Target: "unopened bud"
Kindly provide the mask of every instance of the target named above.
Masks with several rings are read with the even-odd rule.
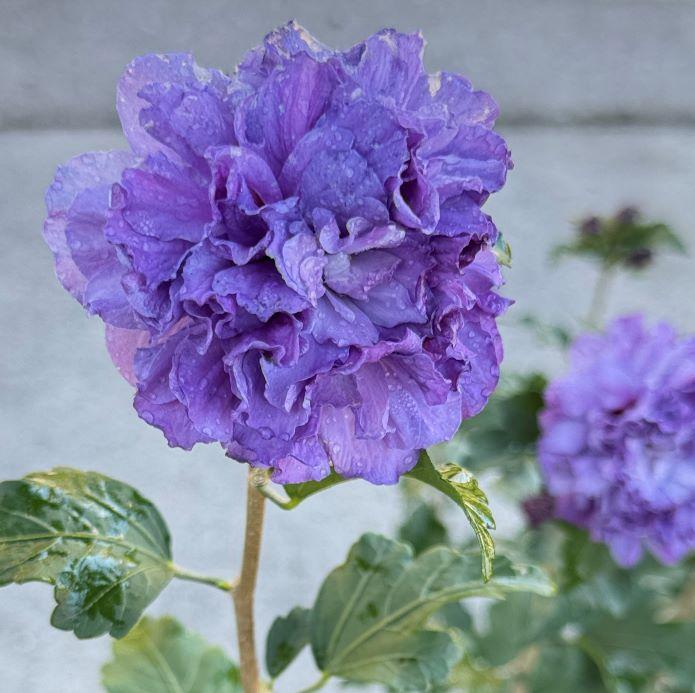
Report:
[[[625,260],[625,264],[629,267],[636,269],[640,269],[650,264],[653,257],[652,251],[648,248],[638,248],[630,253]]]
[[[594,216],[588,218],[581,222],[579,229],[581,234],[585,236],[596,236],[600,234],[602,227],[601,221],[598,217]]]
[[[628,206],[618,211],[615,217],[615,221],[622,225],[632,225],[636,224],[640,216],[639,210],[633,206]]]

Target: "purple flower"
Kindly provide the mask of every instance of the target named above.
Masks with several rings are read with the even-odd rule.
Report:
[[[548,386],[545,409],[541,415],[540,462],[548,489],[554,497],[556,516],[588,529],[594,540],[607,543],[617,562],[628,567],[641,559],[645,547],[664,563],[675,563],[695,547],[695,337],[679,339],[672,327],[662,322],[649,329],[640,316],[627,316],[614,321],[604,334],[588,334],[577,339],[572,349],[572,367],[567,375]]]
[[[118,83],[118,111],[131,151],[85,154],[60,167],[48,192],[45,237],[55,255],[58,276],[69,293],[106,322],[108,348],[121,373],[136,387],[135,408],[143,419],[162,430],[171,445],[190,449],[195,443],[220,441],[230,456],[271,469],[277,482],[294,482],[323,478],[330,470],[376,483],[393,483],[416,463],[418,450],[450,438],[463,419],[479,412],[497,383],[502,350],[495,319],[509,303],[494,292],[502,280],[492,249],[498,230],[480,207],[501,186],[512,163],[504,140],[491,130],[498,110],[491,98],[454,73],[428,76],[422,65],[423,38],[386,29],[345,52],[331,51],[293,22],[275,31],[245,57],[234,76],[199,67],[188,54],[150,55],[134,60]]]

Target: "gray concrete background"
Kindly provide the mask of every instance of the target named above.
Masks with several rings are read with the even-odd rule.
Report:
[[[431,68],[465,72],[479,87],[490,90],[501,103],[504,120],[523,123],[597,121],[695,122],[695,4],[681,0],[349,0],[173,0],[2,0],[0,30],[0,126],[95,127],[114,123],[114,85],[124,66],[135,56],[147,52],[192,51],[202,63],[230,70],[246,49],[272,28],[293,16],[327,44],[345,48],[386,24],[404,30],[421,29],[429,43],[426,61]]]
[[[131,407],[131,389],[116,373],[106,355],[100,321],[88,318],[55,281],[50,254],[40,238],[44,192],[56,165],[81,151],[121,146],[122,136],[112,128],[114,80],[133,55],[152,50],[193,50],[202,62],[228,67],[270,27],[294,15],[324,41],[343,46],[384,25],[423,29],[430,43],[429,66],[463,70],[499,98],[507,120],[503,127],[517,163],[506,188],[489,206],[515,250],[507,291],[518,302],[504,322],[508,370],[531,367],[557,370],[562,360],[514,326],[514,317],[531,310],[550,320],[564,321],[586,310],[594,269],[580,262],[548,263],[548,248],[570,236],[570,221],[590,212],[607,213],[626,203],[638,203],[649,214],[672,223],[695,251],[695,233],[690,212],[695,184],[694,4],[682,2],[420,2],[221,2],[15,2],[0,0],[0,158],[0,450],[1,478],[12,478],[60,464],[98,470],[133,484],[160,507],[172,530],[176,561],[193,569],[230,576],[238,566],[243,514],[243,470],[210,445],[188,453],[168,449],[161,435],[139,421]],[[270,507],[259,587],[258,630],[260,642],[274,616],[297,604],[310,604],[325,573],[342,560],[351,542],[364,530],[391,532],[400,518],[399,491],[354,482],[312,499],[290,514]],[[47,626],[53,598],[47,586],[28,585],[0,590],[0,692],[5,693],[98,693],[99,667],[108,655],[108,638],[83,642]],[[609,313],[639,310],[675,321],[684,331],[695,329],[693,258],[665,255],[640,279],[621,277],[610,294]],[[150,611],[154,614],[172,613],[214,642],[231,649],[234,636],[231,608],[222,594],[197,585],[178,583],[167,589]],[[280,681],[280,693],[296,692],[316,676],[310,657],[305,654]],[[453,515],[463,533],[463,519]]]

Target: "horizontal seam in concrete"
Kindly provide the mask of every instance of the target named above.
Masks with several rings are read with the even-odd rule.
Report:
[[[686,130],[695,129],[695,116],[667,118],[655,118],[616,116],[606,114],[572,119],[541,119],[523,116],[500,118],[497,123],[497,127],[502,129],[512,128],[558,130],[567,129],[599,129],[606,128],[637,129],[646,127],[664,129],[677,129]],[[0,135],[6,135],[26,133],[46,133],[53,132],[76,133],[102,130],[107,131],[121,130],[117,121],[100,122],[98,121],[90,124],[78,125],[64,125],[59,123],[48,126],[44,125],[0,126]]]

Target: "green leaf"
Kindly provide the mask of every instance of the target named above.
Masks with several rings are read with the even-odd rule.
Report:
[[[695,639],[695,622],[660,623],[650,604],[635,603],[628,613],[617,619],[608,613],[591,624],[580,636],[579,643],[595,662],[608,681],[636,681],[642,683],[646,690],[655,690],[646,684],[665,678],[679,682],[681,686],[691,685],[695,678],[695,663],[692,656]],[[676,687],[669,690],[689,690],[686,688]]]
[[[487,613],[487,626],[484,632],[477,637],[473,648],[476,654],[495,667],[503,665],[513,660],[527,647],[537,643],[547,636],[553,636],[557,633],[549,624],[557,609],[557,599],[549,599],[528,593],[517,593],[491,605]]]
[[[512,693],[516,690],[505,677],[505,672],[501,672],[477,662],[466,654],[453,669],[449,678],[445,684],[435,689],[438,693],[442,691],[449,691],[459,693],[463,691],[474,693]]]
[[[528,375],[515,377],[500,387],[491,398],[485,409],[478,415],[463,422],[457,436],[464,448],[461,463],[477,471],[487,468],[532,454],[539,435],[538,415],[544,404],[543,395],[547,382],[543,374],[533,373]]]
[[[570,329],[563,326],[544,322],[532,314],[527,314],[522,316],[518,319],[518,323],[522,326],[528,329],[531,333],[535,335],[539,342],[551,346],[556,346],[565,349],[573,342],[573,335]]]
[[[256,487],[259,492],[265,496],[275,504],[285,510],[291,510],[309,497],[331,487],[350,480],[341,476],[332,470],[328,476],[319,481],[311,481],[294,484],[287,484],[283,486],[285,494],[278,493],[270,481],[270,473],[266,470],[255,470],[259,472]]]
[[[416,555],[438,544],[448,544],[448,533],[438,516],[435,509],[431,504],[421,502],[414,509],[400,528],[398,538],[402,541],[411,545]]]
[[[483,629],[470,628],[463,618],[460,625],[449,619],[447,625],[461,628],[467,651],[478,672],[493,677],[500,677],[531,693],[545,693],[560,681],[564,690],[608,691],[618,693],[654,691],[685,691],[695,678],[695,666],[692,659],[692,644],[695,640],[695,622],[664,622],[664,613],[687,579],[688,569],[677,566],[665,567],[648,558],[629,570],[616,566],[605,546],[593,544],[586,532],[561,523],[548,523],[541,529],[526,533],[514,543],[522,550],[525,543],[535,548],[535,560],[550,559],[558,576],[560,594],[553,599],[545,599],[533,594],[519,593],[491,605]]]
[[[275,678],[283,672],[309,642],[310,636],[310,627],[311,610],[301,607],[296,607],[286,616],[276,618],[269,631],[266,644],[266,667],[271,677]]]
[[[380,683],[399,690],[427,690],[445,680],[449,671],[460,655],[460,646],[447,632],[428,630],[425,626],[427,619],[446,604],[475,596],[500,597],[509,592],[528,590],[544,594],[552,593],[553,587],[545,576],[537,570],[515,567],[503,558],[495,562],[495,575],[488,583],[481,580],[477,557],[471,553],[459,553],[443,546],[431,549],[414,559],[410,547],[375,534],[365,534],[351,549],[345,563],[333,571],[324,582],[312,611],[311,628],[311,645],[317,665],[327,675],[338,676],[351,681]]]
[[[484,579],[489,580],[492,574],[492,565],[495,554],[494,544],[490,531],[495,528],[495,522],[488,505],[487,497],[479,487],[475,478],[466,470],[456,465],[450,464],[435,466],[427,453],[423,450],[417,465],[405,475],[429,485],[446,495],[462,508],[478,540],[482,555],[482,570]]]
[[[54,594],[57,605],[50,620],[53,626],[64,630],[73,630],[77,638],[91,638],[107,633],[122,638],[136,623],[144,610],[158,595],[173,576],[168,529],[156,508],[130,486],[96,473],[58,468],[47,473],[33,473],[21,480],[1,482],[0,487],[0,586],[31,581],[41,581],[54,585]]]
[[[184,628],[181,624],[171,617],[164,617],[157,620],[144,618],[126,638],[115,643],[113,647],[114,658],[102,668],[102,683],[108,693],[242,693],[238,667],[231,662],[220,648],[211,646],[200,636]]]
[[[642,220],[638,213],[633,212],[625,217],[624,211],[612,217],[595,218],[596,228],[590,233],[580,231],[585,223],[579,225],[579,231],[576,236],[570,243],[558,246],[553,250],[552,257],[560,257],[566,255],[596,259],[605,267],[613,267],[620,265],[637,269],[645,265],[635,261],[636,254],[647,253],[647,259],[653,253],[663,248],[682,253],[687,252],[684,244],[669,226],[660,222],[650,222]]]
[[[311,481],[295,484],[287,484],[283,487],[289,498],[289,502],[286,506],[287,509],[291,509],[309,497],[319,492],[348,480],[338,474],[332,470],[328,476],[319,481]]]
[[[498,236],[495,244],[493,248],[493,251],[499,264],[509,267],[512,267],[512,250],[510,245],[501,232],[498,232]]]
[[[537,660],[536,665],[524,678],[524,683],[519,685],[524,686],[529,693],[546,693],[557,689],[558,683],[562,682],[562,690],[586,693],[601,693],[605,690],[598,670],[593,662],[578,648],[552,644],[543,648]]]

